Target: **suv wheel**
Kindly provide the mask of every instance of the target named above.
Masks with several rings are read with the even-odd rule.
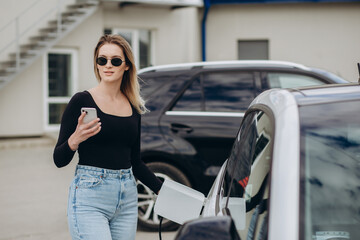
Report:
[[[156,194],[154,193],[146,186],[141,182],[137,179],[138,197],[138,220],[139,226],[145,230],[149,230],[154,231],[158,230],[160,221],[158,215],[154,213],[154,207],[156,199]],[[161,162],[152,162],[147,164],[147,165],[154,173],[161,180],[170,179],[178,182],[187,186],[191,187],[191,184],[187,177],[177,168],[169,164]],[[171,221],[164,218],[162,224],[162,230],[175,230],[179,225]]]

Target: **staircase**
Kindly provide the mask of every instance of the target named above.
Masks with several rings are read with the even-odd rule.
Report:
[[[0,49],[0,55],[10,46],[15,46],[16,50],[7,57],[7,60],[0,62],[0,90],[8,83],[33,63],[56,44],[64,37],[78,26],[78,25],[95,12],[98,6],[99,2],[94,0],[89,0],[87,1],[82,1],[72,5],[68,5],[64,11],[57,14],[57,18],[48,22],[46,27],[38,30],[38,35],[30,37],[27,44],[19,45],[19,38],[24,33],[18,33],[19,37],[16,37],[13,41],[2,49]]]

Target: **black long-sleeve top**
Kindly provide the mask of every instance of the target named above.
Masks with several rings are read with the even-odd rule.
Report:
[[[58,141],[55,147],[53,155],[54,162],[58,168],[63,167],[69,164],[76,152],[71,150],[68,144],[68,139],[75,131],[81,111],[81,107],[91,107],[96,108],[98,117],[100,119],[102,130],[96,135],[91,137],[85,141],[79,144],[78,150],[79,160],[78,164],[116,170],[125,169],[132,167],[135,177],[156,193],[160,190],[162,183],[150,170],[140,158],[140,140],[141,116],[132,105],[132,115],[127,117],[116,116],[102,112],[95,102],[91,95],[88,91],[76,93],[71,99],[66,108],[62,118]]]

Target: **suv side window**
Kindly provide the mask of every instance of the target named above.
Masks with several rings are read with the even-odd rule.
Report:
[[[253,74],[249,72],[235,72],[215,72],[207,73],[203,74],[203,85],[205,100],[205,110],[211,112],[231,112],[242,111],[246,110],[249,105],[255,96],[255,86],[254,81]]]
[[[200,79],[196,78],[185,91],[176,104],[172,109],[174,111],[202,111],[203,109],[202,105],[203,101],[202,92],[202,87],[200,83]]]
[[[246,211],[246,222],[250,222],[249,228],[239,232],[242,239],[262,239],[266,236],[267,218],[267,208],[269,199],[268,192],[268,183],[267,181],[271,163],[272,153],[273,126],[270,117],[265,113],[261,111],[254,111],[246,115],[236,138],[228,163],[221,191],[224,195],[221,201],[222,203],[226,202],[226,206],[230,211],[233,218],[241,213],[235,212],[236,208],[232,208],[231,202],[236,202],[236,199],[245,199]]]
[[[267,75],[269,88],[292,88],[302,86],[306,86],[321,85],[326,84],[326,83],[316,78],[310,76],[298,74],[288,73],[268,73]]]
[[[169,101],[168,97],[169,98],[173,97],[178,91],[182,87],[183,83],[182,81],[174,81],[174,77],[171,75],[162,75],[158,73],[154,73],[150,72],[150,73],[141,74],[139,77],[139,81],[141,89],[141,94],[146,102],[146,107],[151,111],[155,111],[159,108],[163,107],[164,103],[165,102]]]

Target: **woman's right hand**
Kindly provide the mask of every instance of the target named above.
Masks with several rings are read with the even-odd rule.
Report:
[[[88,123],[84,123],[83,120],[86,114],[85,112],[82,112],[79,118],[78,119],[78,123],[75,132],[70,136],[68,140],[68,144],[71,150],[75,151],[77,150],[80,143],[95,135],[99,133],[101,129],[101,123],[99,118],[96,119]]]

